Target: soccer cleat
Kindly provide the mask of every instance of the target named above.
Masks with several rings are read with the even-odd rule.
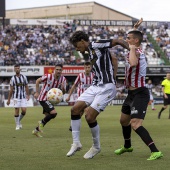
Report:
[[[19,125],[20,129],[22,129],[22,124]]]
[[[68,156],[69,157],[74,155],[75,153],[76,152],[81,150],[82,148],[82,147],[81,143],[73,143],[71,146],[71,148],[69,152],[68,152],[66,156]]]
[[[40,133],[39,131],[34,130],[33,129],[32,134],[38,137],[43,137]]]
[[[41,133],[43,133],[43,128],[44,126],[42,122],[40,121],[38,121],[38,128]]]
[[[157,110],[154,108],[152,108],[152,110]]]
[[[163,157],[163,156],[162,152],[152,152],[151,155],[147,160],[155,160]]]
[[[16,125],[16,130],[20,130],[20,125]]]
[[[114,151],[114,152],[116,155],[120,155],[126,152],[132,152],[133,150],[133,148],[132,147],[128,148],[122,147],[121,148]]]
[[[96,149],[93,145],[90,149],[84,156],[85,159],[91,159],[96,155],[99,153],[100,153],[101,150],[100,149]]]

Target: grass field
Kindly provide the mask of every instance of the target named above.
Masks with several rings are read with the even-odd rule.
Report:
[[[27,115],[22,121],[23,129],[18,131],[15,130],[14,117],[13,118],[14,108],[0,108],[0,169],[3,170],[114,170],[112,169],[121,170],[151,170],[149,169],[158,170],[170,170],[170,119],[168,119],[168,110],[165,110],[162,114],[161,119],[157,119],[157,114],[161,107],[162,106],[156,105],[156,111],[152,111],[149,105],[147,114],[144,125],[147,128],[159,149],[163,152],[164,156],[162,159],[154,161],[149,161],[145,160],[150,156],[150,151],[141,140],[136,133],[132,132],[132,142],[134,149],[133,153],[128,153],[118,156],[114,154],[114,150],[118,148],[123,144],[123,140],[121,131],[121,127],[119,123],[120,111],[120,106],[108,106],[105,111],[101,113],[98,118],[98,122],[100,126],[101,134],[101,152],[91,160],[86,160],[82,157],[89,149],[92,145],[91,134],[84,118],[82,118],[81,141],[83,148],[80,152],[77,152],[74,156],[67,158],[66,154],[69,150],[72,142],[71,133],[68,129],[70,125],[70,106],[62,106],[55,108],[58,112],[57,118],[48,123],[45,127],[44,130],[43,138],[38,138],[30,134],[37,124],[37,121],[42,119],[43,115],[41,113],[41,107],[28,108]]]

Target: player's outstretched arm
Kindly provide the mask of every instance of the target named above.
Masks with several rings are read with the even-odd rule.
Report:
[[[143,18],[142,18],[136,22],[133,27],[133,30],[139,29],[138,28],[141,24],[143,22]]]

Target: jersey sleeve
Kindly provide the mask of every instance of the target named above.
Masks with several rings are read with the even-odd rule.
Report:
[[[80,76],[81,72],[77,77],[74,83],[74,85],[78,85],[80,82]]]
[[[162,81],[161,85],[164,86],[165,86],[166,82],[165,80],[163,81]]]
[[[48,74],[46,74],[42,76],[41,79],[42,82],[46,82],[48,78]]]

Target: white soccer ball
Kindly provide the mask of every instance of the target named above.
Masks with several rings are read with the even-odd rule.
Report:
[[[57,104],[61,102],[63,98],[63,93],[60,89],[56,88],[53,88],[49,90],[47,94],[47,99],[50,103],[55,104]]]

